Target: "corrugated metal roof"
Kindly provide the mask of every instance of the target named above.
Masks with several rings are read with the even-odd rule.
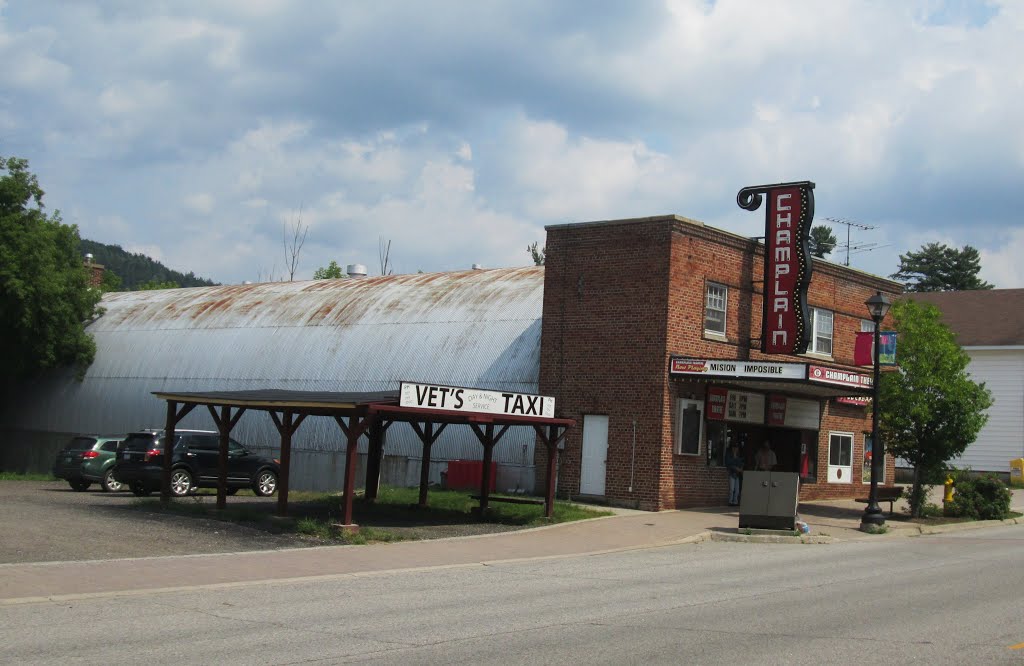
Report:
[[[87,328],[97,342],[97,357],[81,383],[66,378],[39,383],[13,411],[14,426],[30,430],[114,432],[164,424],[164,404],[150,392],[274,389],[363,392],[397,390],[400,380],[536,393],[538,382],[544,268],[540,267],[195,288],[106,294],[101,304],[106,312]],[[318,449],[335,447],[341,435],[337,425],[325,418],[323,424],[302,426],[295,445]],[[245,414],[239,424],[239,435],[273,443],[278,438],[267,415]],[[434,448],[434,457],[459,457],[465,445],[441,442]],[[209,415],[195,410],[180,427],[208,426]],[[406,440],[397,424],[389,433],[389,449]],[[419,454],[419,443],[413,435],[408,453]],[[465,453],[478,457],[478,448],[471,442]]]

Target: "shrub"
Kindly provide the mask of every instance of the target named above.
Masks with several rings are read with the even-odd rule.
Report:
[[[947,516],[964,517],[978,520],[1005,519],[1010,513],[1011,492],[999,478],[991,474],[975,478],[971,478],[965,475],[958,475],[954,487],[954,500],[947,504],[945,510]]]

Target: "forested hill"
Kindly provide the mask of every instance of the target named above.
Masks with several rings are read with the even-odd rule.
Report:
[[[217,284],[213,281],[195,276],[191,271],[186,274],[171,269],[145,255],[126,251],[117,245],[108,245],[81,238],[79,248],[82,256],[88,253],[93,254],[93,261],[104,266],[106,270],[113,273],[121,279],[120,290],[135,290],[145,283],[163,283],[172,282],[182,287],[209,286]]]

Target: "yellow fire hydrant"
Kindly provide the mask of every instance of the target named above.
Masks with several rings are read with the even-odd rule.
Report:
[[[954,481],[951,476],[947,476],[944,486],[944,495],[943,499],[944,505],[949,503],[953,501],[954,491]]]

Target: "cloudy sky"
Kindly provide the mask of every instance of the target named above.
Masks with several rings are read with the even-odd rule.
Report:
[[[300,220],[309,230],[295,278],[305,278],[330,261],[365,264],[377,275],[379,241],[388,240],[397,273],[529,265],[528,243],[541,241],[547,224],[676,213],[743,235],[762,235],[763,214],[740,210],[734,198],[742,186],[794,180],[816,181],[817,214],[875,228],[851,230],[851,266],[886,276],[897,269],[899,255],[931,241],[980,248],[983,278],[1002,288],[1024,287],[1024,225],[1024,2],[894,1],[771,2],[762,0],[580,0],[287,2],[283,0],[48,2],[44,0],[0,0],[0,155],[26,157],[47,192],[46,204],[80,227],[81,236],[151,255],[171,267],[230,284],[285,274],[282,229]],[[843,242],[848,228],[832,225]]]

